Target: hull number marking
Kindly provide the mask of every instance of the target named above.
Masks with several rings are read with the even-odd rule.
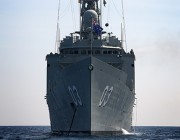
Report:
[[[82,102],[80,96],[79,96],[77,88],[73,85],[72,88],[69,86],[68,87],[69,92],[72,98],[75,105],[78,106],[82,106]]]
[[[107,103],[111,94],[113,90],[113,86],[109,87],[110,86],[106,86],[100,99],[99,103],[99,107],[104,107]]]

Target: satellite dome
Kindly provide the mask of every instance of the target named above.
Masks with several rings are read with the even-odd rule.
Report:
[[[92,20],[96,22],[97,22],[98,17],[97,13],[93,10],[88,10],[84,13],[83,18],[84,27],[85,29],[92,26]]]

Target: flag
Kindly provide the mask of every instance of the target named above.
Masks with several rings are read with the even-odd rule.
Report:
[[[93,20],[92,24],[92,28],[95,33],[99,35],[101,35],[103,28],[97,23],[95,23],[97,22]]]

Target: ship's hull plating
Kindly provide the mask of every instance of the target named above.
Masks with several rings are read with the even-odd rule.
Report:
[[[51,126],[53,132],[67,133],[74,132],[81,132],[93,134],[100,133],[108,133],[106,132],[115,133],[121,133],[121,129],[130,130],[132,118],[132,112],[134,100],[134,93],[126,86],[126,82],[127,74],[124,72],[114,67],[91,56],[86,58],[67,67],[62,70],[56,71],[56,73],[48,72],[47,75],[47,88],[47,102],[49,107]]]

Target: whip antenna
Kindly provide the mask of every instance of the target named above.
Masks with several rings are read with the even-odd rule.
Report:
[[[126,50],[127,53],[127,46],[126,33],[125,22],[124,9],[123,0],[121,0],[122,4],[122,16],[123,20],[124,32],[124,39]]]
[[[60,46],[60,34],[59,21],[60,5],[60,0],[59,0],[58,9],[57,23],[56,35],[55,46],[55,53],[58,53],[58,49]]]

